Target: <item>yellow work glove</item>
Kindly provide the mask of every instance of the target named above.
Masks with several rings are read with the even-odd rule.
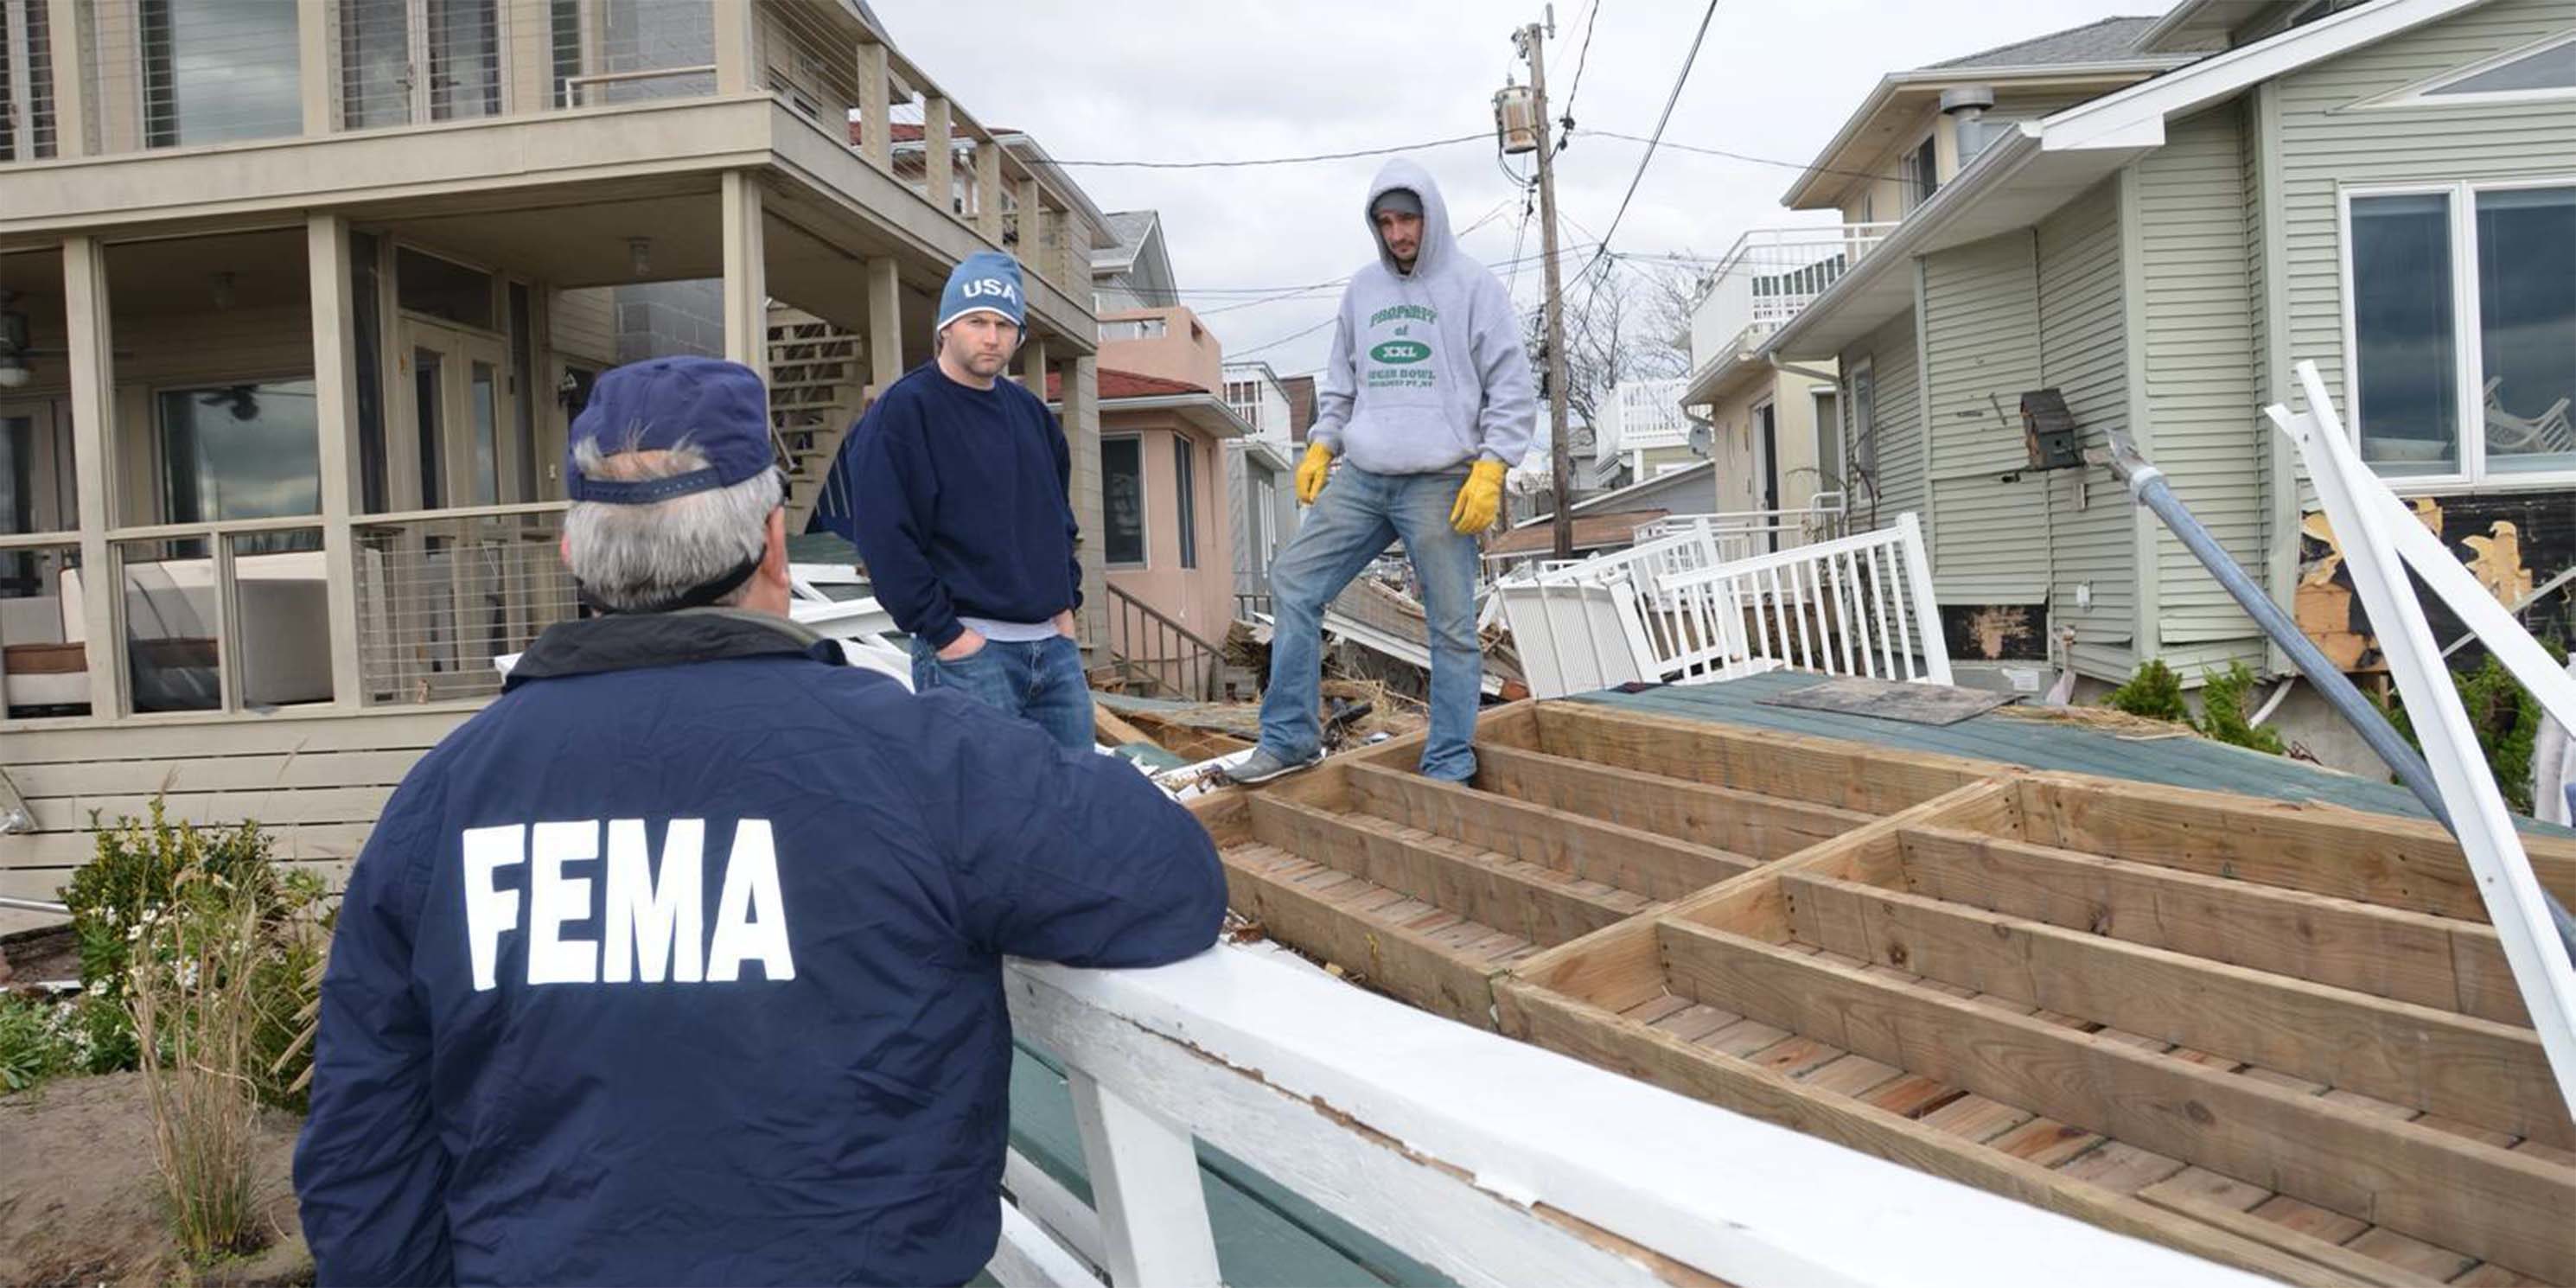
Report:
[[[1333,449],[1320,442],[1312,442],[1295,473],[1294,485],[1299,504],[1312,506],[1325,484],[1334,455]]]
[[[1474,465],[1454,504],[1450,519],[1455,531],[1466,534],[1476,534],[1492,526],[1498,517],[1506,468],[1500,461],[1480,459]]]

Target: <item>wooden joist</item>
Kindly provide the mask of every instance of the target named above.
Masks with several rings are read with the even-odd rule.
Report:
[[[1947,828],[1921,827],[1901,834],[1906,888],[1927,896],[2234,964],[2517,1025],[2528,1021],[2492,926],[2349,899],[2015,841]]]
[[[1384,765],[1364,762],[1350,765],[1346,777],[1352,807],[1411,827],[1625,889],[1659,902],[1679,899],[1753,868],[1750,857],[1560,810],[1436,781]]]
[[[2576,1139],[2535,1034],[2525,1029],[2003,915],[1966,909],[1908,893],[1794,872],[1781,876],[1800,940],[1935,979],[2507,1133],[2567,1147]]]
[[[1600,820],[1633,826],[1765,860],[1780,858],[1830,839],[1874,817],[1851,809],[1597,765],[1565,757],[1510,748],[1479,747],[1478,788]]]
[[[2560,1282],[2576,1278],[2576,1170],[2077,1030],[1857,970],[1771,944],[1667,916],[1656,929],[1676,990],[1832,1045],[2151,1150],[2211,1168],[2334,1210],[2369,1214],[2382,1225]]]
[[[1538,703],[1536,714],[1541,747],[1549,753],[1603,765],[1852,809],[1875,815],[1891,814],[1963,786],[1992,777],[2002,766],[1771,731],[1730,730],[1711,724],[1629,712],[1611,713],[1578,701]]]
[[[1338,814],[1291,801],[1255,796],[1251,802],[1251,822],[1257,840],[1542,944],[1559,944],[1644,911],[1645,900],[1583,891],[1560,882],[1510,870],[1516,861],[1460,843],[1407,837],[1399,825],[1365,815]]]

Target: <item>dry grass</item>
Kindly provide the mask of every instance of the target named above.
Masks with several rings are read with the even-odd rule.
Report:
[[[254,1165],[259,1111],[257,1037],[262,1018],[256,982],[264,940],[258,903],[216,874],[185,874],[176,899],[136,929],[128,993],[151,1110],[156,1160],[168,1194],[174,1236],[183,1254],[197,1264],[256,1249],[261,1241],[259,1189]]]

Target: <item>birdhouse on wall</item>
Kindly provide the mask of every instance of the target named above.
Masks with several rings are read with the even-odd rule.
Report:
[[[2020,413],[2024,430],[2029,470],[2049,470],[2072,468],[2082,464],[2077,425],[2060,391],[2053,387],[2024,393],[2020,400]]]

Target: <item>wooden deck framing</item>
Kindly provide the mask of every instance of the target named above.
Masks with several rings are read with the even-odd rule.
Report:
[[[2432,823],[2086,777],[1565,703],[1521,704],[1487,713],[1474,785],[1434,784],[1409,772],[1418,740],[1393,743],[1255,793],[1223,792],[1194,806],[1221,843],[1235,905],[1280,938],[1414,1004],[1900,1162],[2296,1284],[2505,1285],[2576,1281],[2576,1138],[2458,848]],[[2561,898],[2576,898],[2576,842],[2533,840],[2534,870]]]

